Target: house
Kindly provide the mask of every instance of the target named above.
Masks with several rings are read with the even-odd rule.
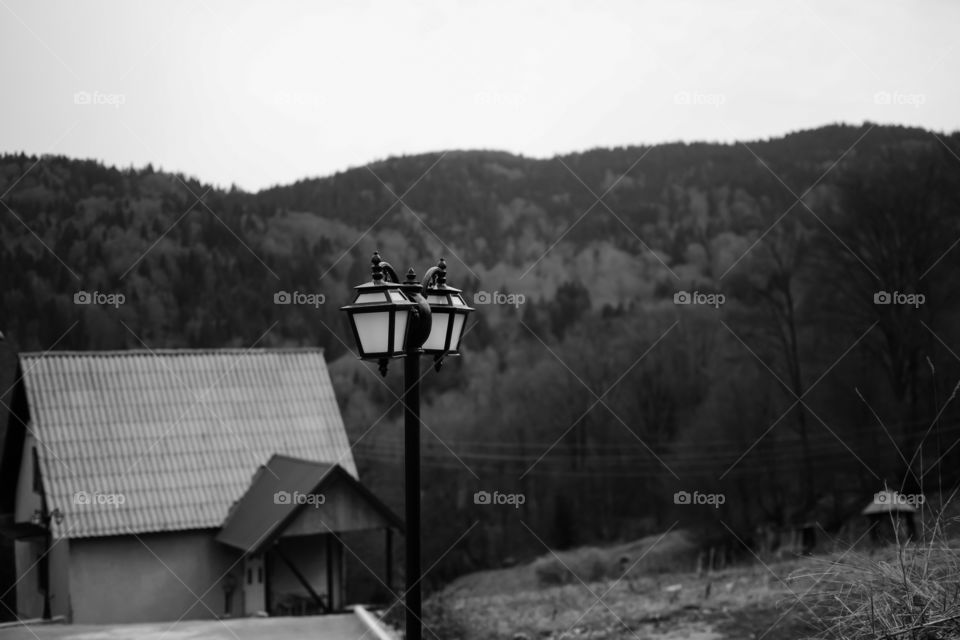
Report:
[[[0,432],[0,531],[12,540],[16,572],[15,609],[20,619],[60,617],[78,623],[169,621],[263,614],[320,613],[342,609],[346,602],[344,535],[350,531],[384,530],[389,568],[378,578],[389,584],[390,530],[402,528],[399,519],[360,482],[321,349],[292,350],[186,350],[23,353],[17,358],[15,382],[0,409],[8,413],[6,429]]]

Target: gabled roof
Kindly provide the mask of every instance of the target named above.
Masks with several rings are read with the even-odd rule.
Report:
[[[359,505],[336,505],[325,501],[317,504],[308,500],[325,494],[325,489],[337,480],[345,480],[356,495],[368,506],[378,512],[384,524],[402,529],[402,523],[395,514],[357,480],[338,465],[305,460],[277,454],[258,470],[245,494],[231,510],[216,539],[220,542],[239,549],[248,554],[258,553],[279,537],[287,526],[305,509],[320,508],[321,532],[338,531],[334,511],[341,512],[343,508],[354,509]],[[331,512],[324,526],[324,509]]]
[[[916,509],[904,495],[898,492],[885,489],[875,494],[871,503],[864,508],[861,513],[865,515],[884,514],[894,512],[914,513]]]
[[[341,465],[355,477],[355,465],[321,349],[305,350],[183,350],[27,353],[20,355],[33,432],[39,439],[37,447],[48,509],[59,509],[64,516],[62,524],[51,523],[55,535],[82,537],[220,527],[232,503],[244,493],[255,470],[277,452]]]

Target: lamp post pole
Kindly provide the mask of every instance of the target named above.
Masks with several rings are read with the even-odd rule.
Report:
[[[404,371],[405,383],[404,403],[405,407],[405,485],[406,535],[406,640],[421,640],[422,625],[421,618],[421,588],[420,481],[420,355],[418,347],[407,351],[405,358]]]
[[[420,404],[420,359],[423,344],[432,331],[432,309],[421,293],[427,290],[416,279],[415,271],[411,268],[407,273],[404,288],[407,295],[416,305],[412,308],[404,356],[404,443],[406,539],[406,588],[405,599],[406,607],[405,640],[421,640],[422,635],[421,546],[421,510],[420,437],[421,433]],[[432,268],[425,274],[424,283],[429,282],[436,269]]]
[[[378,361],[380,373],[386,375],[390,358],[404,358],[404,468],[406,531],[406,590],[404,595],[406,607],[406,640],[421,640],[422,634],[420,461],[420,401],[421,355],[431,355],[438,371],[445,357],[458,355],[467,317],[473,310],[465,304],[461,291],[446,284],[446,264],[443,259],[425,272],[422,282],[418,282],[415,271],[410,268],[403,283],[390,264],[382,261],[378,252],[372,256],[372,281],[357,286],[354,303],[341,308],[348,316],[362,359]]]

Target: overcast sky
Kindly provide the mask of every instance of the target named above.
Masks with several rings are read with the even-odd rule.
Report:
[[[133,2],[0,0],[0,150],[88,157],[124,166],[147,164],[183,172],[222,186],[234,183],[248,190],[334,172],[393,155],[459,148],[501,149],[538,157],[595,147],[683,140],[749,140],[840,121],[911,124],[948,132],[960,129],[960,48],[956,47],[960,2],[671,2],[373,2]]]

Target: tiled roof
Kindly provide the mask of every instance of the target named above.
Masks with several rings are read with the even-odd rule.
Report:
[[[341,465],[356,478],[356,468],[321,350],[162,350],[140,351],[24,353],[20,355],[33,431],[41,441],[37,447],[48,508],[65,514],[62,524],[51,523],[55,535],[82,537],[220,527],[232,503],[243,495],[257,469],[276,453]]]
[[[249,553],[257,553],[279,536],[290,521],[302,510],[316,507],[306,503],[295,503],[291,498],[297,493],[307,496],[320,494],[325,486],[336,479],[346,477],[357,495],[382,516],[384,524],[402,529],[402,522],[383,503],[338,465],[315,462],[277,454],[271,458],[265,466],[260,468],[246,492],[231,511],[217,536],[218,541]],[[337,511],[348,511],[357,509],[351,505],[338,505],[326,503],[322,507]],[[331,531],[338,531],[337,525],[327,522],[326,527]],[[278,492],[286,494],[286,501],[276,499]]]

